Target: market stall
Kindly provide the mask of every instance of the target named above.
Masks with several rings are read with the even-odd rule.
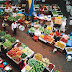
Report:
[[[12,67],[6,62],[1,58],[0,59],[0,72],[3,72],[5,71],[8,72],[6,71],[11,72],[12,71]]]

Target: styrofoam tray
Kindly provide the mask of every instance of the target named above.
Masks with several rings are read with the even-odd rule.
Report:
[[[64,44],[65,46],[64,48],[61,48],[55,45],[54,46],[63,50],[64,50],[65,47],[66,47],[66,43],[65,43],[61,41],[56,41],[59,42],[60,42]]]
[[[72,54],[72,51],[68,52],[67,50],[68,48],[72,48],[72,47],[66,47],[65,49],[67,53],[68,54]]]
[[[47,43],[47,41],[40,37],[39,36],[39,40],[43,41],[43,42]]]

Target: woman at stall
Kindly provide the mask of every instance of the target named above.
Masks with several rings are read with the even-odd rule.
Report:
[[[4,30],[5,32],[6,30],[6,26],[4,20],[3,21],[2,26]]]
[[[19,64],[19,66],[20,72],[21,72],[21,70],[25,67],[26,63],[26,60],[22,60]]]

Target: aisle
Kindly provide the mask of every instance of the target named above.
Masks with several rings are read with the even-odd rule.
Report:
[[[63,54],[59,52],[55,53],[53,53],[53,47],[51,47],[39,41],[36,42],[32,40],[32,38],[27,34],[27,30],[23,31],[23,32],[17,29],[17,35],[15,36],[14,37],[16,37],[16,39],[18,39],[22,42],[26,44],[28,47],[29,45],[29,49],[30,48],[34,51],[36,52],[34,53],[40,53],[45,57],[49,58],[52,63],[56,65],[56,68],[64,72],[72,72],[72,62],[67,62],[65,58],[65,54],[64,56]],[[10,25],[7,29],[10,35],[11,34],[13,36],[12,34],[12,31]],[[18,72],[18,70],[14,71],[13,72]],[[14,64],[11,66],[15,66]],[[16,67],[13,69],[15,70],[16,68]],[[9,61],[8,61],[9,63],[11,62]],[[1,24],[1,23],[0,22],[0,24]],[[7,59],[6,58],[6,60],[7,60]]]
[[[70,62],[67,62],[65,58],[66,58],[64,54],[63,56],[63,54],[59,52],[55,53],[53,53],[53,49],[52,45],[51,47],[39,41],[36,42],[32,40],[32,38],[28,35],[26,30],[22,32],[23,31],[17,30],[17,36],[15,36],[16,38],[20,40],[20,41],[24,43],[28,46],[30,47],[28,48],[30,48],[34,51],[36,52],[34,53],[40,53],[45,57],[49,58],[52,63],[55,64],[58,69],[64,72],[68,72],[72,72],[71,68],[72,62],[68,63]],[[12,33],[11,29],[8,28],[9,33],[13,36]],[[69,66],[70,69],[68,69]],[[70,70],[71,71],[69,71],[69,70]]]

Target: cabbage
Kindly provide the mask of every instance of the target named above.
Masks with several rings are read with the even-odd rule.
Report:
[[[10,41],[6,41],[5,43],[4,41],[4,46],[6,47],[10,47],[11,46],[11,42]]]
[[[28,30],[32,33],[34,33],[36,29],[33,27]]]
[[[8,39],[10,42],[14,43],[16,40],[16,38],[12,37]]]
[[[0,36],[3,36],[7,33],[5,31],[1,31],[0,34]]]
[[[11,35],[7,34],[3,37],[6,39],[12,38],[11,37]]]

